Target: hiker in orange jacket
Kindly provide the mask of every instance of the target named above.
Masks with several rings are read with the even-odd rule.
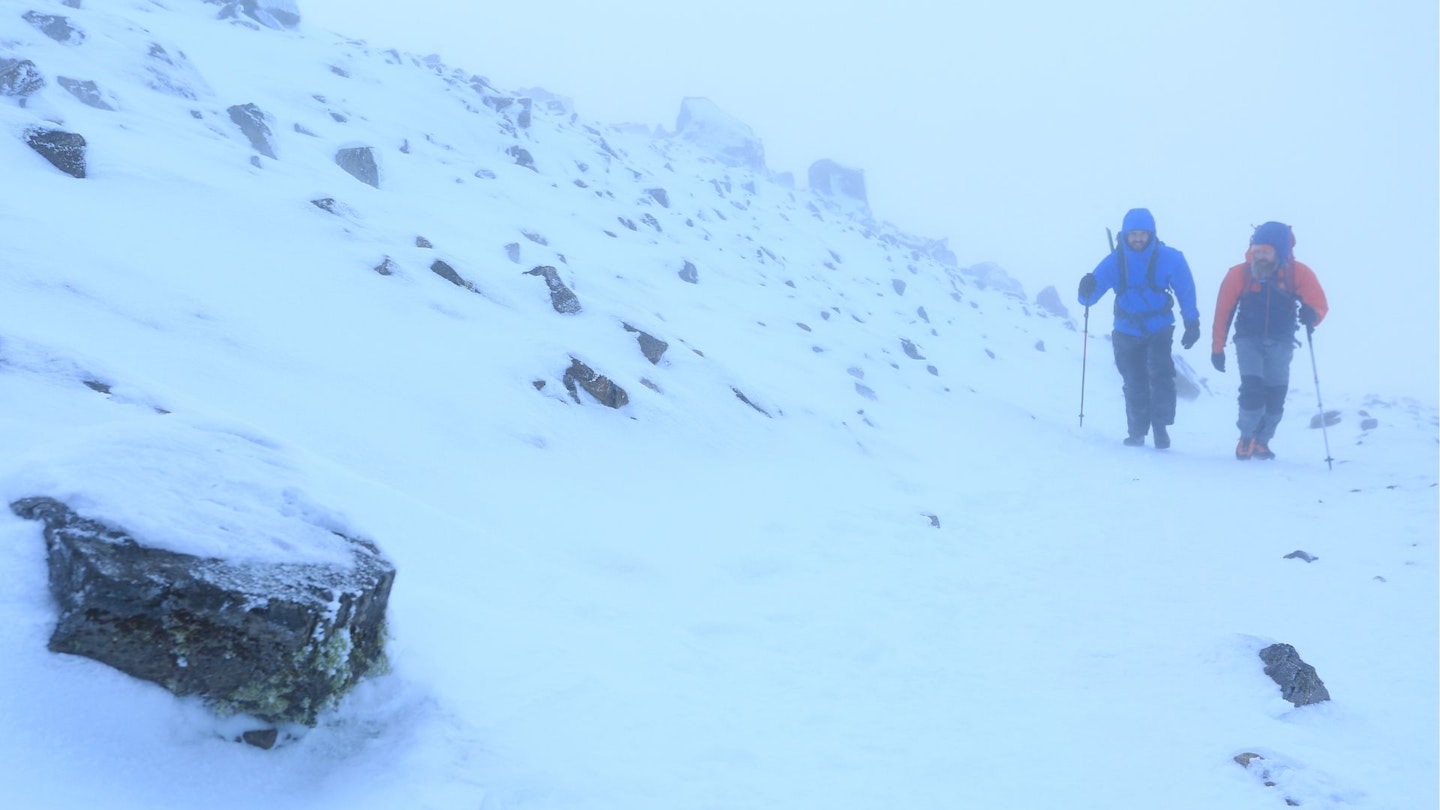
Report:
[[[1282,416],[1289,385],[1289,368],[1297,342],[1295,335],[1300,324],[1312,332],[1325,318],[1329,308],[1324,292],[1312,269],[1293,258],[1295,239],[1291,227],[1271,220],[1254,229],[1244,263],[1231,267],[1221,284],[1216,306],[1212,335],[1212,365],[1223,374],[1225,367],[1224,345],[1233,320],[1236,363],[1241,378],[1237,425],[1240,435],[1235,454],[1239,460],[1276,458],[1269,445]]]

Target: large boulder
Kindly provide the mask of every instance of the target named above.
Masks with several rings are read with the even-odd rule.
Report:
[[[23,518],[42,521],[48,553],[50,589],[60,609],[49,647],[52,651],[89,657],[182,696],[197,695],[222,714],[243,713],[271,722],[316,725],[318,713],[334,704],[364,676],[386,666],[383,650],[386,605],[396,569],[371,542],[344,536],[351,558],[348,564],[312,562],[280,563],[205,558],[156,547],[120,528],[78,514],[70,506],[48,497],[29,497],[12,502],[10,509]]]
[[[759,173],[765,173],[765,160],[763,144],[747,125],[726,113],[707,98],[690,97],[683,100],[677,119],[675,137],[691,144],[714,157],[727,166],[748,168]]]

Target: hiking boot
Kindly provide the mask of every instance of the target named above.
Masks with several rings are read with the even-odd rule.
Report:
[[[1154,445],[1156,449],[1168,449],[1171,443],[1165,426],[1159,425],[1155,425],[1153,429]]]
[[[1251,457],[1255,459],[1264,460],[1272,460],[1277,457],[1268,447],[1264,442],[1257,439],[1251,444]]]
[[[1253,448],[1255,443],[1253,438],[1249,437],[1240,437],[1235,451],[1235,455],[1238,460],[1249,460],[1252,456]]]
[[[1132,434],[1122,441],[1125,446],[1136,447],[1144,446],[1145,442],[1145,437],[1143,434],[1135,435]]]

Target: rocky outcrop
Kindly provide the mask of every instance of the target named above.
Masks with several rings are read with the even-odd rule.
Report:
[[[315,725],[319,713],[334,704],[364,676],[385,669],[383,648],[386,606],[396,570],[372,542],[346,537],[353,561],[349,567],[316,563],[269,564],[208,559],[152,547],[121,529],[79,515],[66,505],[45,496],[13,501],[10,509],[22,518],[42,521],[48,554],[50,590],[59,606],[59,617],[48,645],[52,651],[89,657],[182,696],[197,695],[221,714],[244,713],[269,722]]]
[[[221,8],[217,15],[220,19],[235,19],[241,15],[265,26],[276,30],[293,29],[298,25],[301,19],[295,0],[206,0],[212,3],[219,4]]]
[[[709,99],[692,97],[683,100],[677,119],[675,137],[691,144],[728,166],[747,168],[760,173],[765,172],[765,160],[763,144],[746,124],[724,112]]]
[[[869,207],[863,170],[846,167],[828,159],[822,159],[812,164],[809,169],[809,185],[812,190],[834,197],[839,197]]]

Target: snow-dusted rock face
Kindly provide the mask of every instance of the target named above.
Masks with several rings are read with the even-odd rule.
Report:
[[[709,99],[692,97],[683,100],[677,120],[675,136],[714,156],[727,166],[748,168],[758,173],[766,172],[764,149],[761,141],[746,124],[724,112]]]
[[[315,724],[319,712],[332,705],[365,675],[384,668],[385,612],[396,569],[371,542],[347,537],[353,561],[349,567],[335,564],[240,562],[204,558],[145,545],[144,539],[79,515],[63,503],[45,496],[13,501],[10,509],[23,518],[43,521],[48,554],[50,588],[61,610],[48,646],[52,651],[86,656],[181,695],[199,695],[222,714],[245,713],[269,722]]]
[[[218,15],[222,18],[233,18],[240,14],[273,29],[294,29],[301,20],[296,0],[206,0],[222,7]]]
[[[812,164],[809,169],[808,180],[811,189],[834,197],[839,197],[862,204],[868,209],[868,201],[863,170],[847,167],[828,159],[822,159]]]

